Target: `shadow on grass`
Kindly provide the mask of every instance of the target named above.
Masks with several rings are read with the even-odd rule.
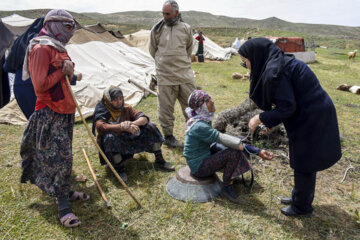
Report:
[[[144,186],[149,184],[149,186],[154,185],[157,180],[157,178],[162,179],[158,172],[167,172],[160,170],[156,170],[154,166],[154,162],[147,161],[147,160],[142,158],[138,159],[133,158],[129,159],[125,162],[126,171],[128,176],[127,185],[129,187],[134,187],[140,184]],[[105,166],[106,170],[106,174],[105,177],[109,179],[114,185],[120,188],[123,187],[109,167]]]
[[[248,214],[261,216],[272,217],[266,213],[265,214],[266,207],[264,203],[262,202],[256,197],[259,193],[264,191],[263,187],[255,181],[252,189],[251,190],[247,187],[245,187],[242,183],[236,184],[235,185],[235,190],[238,192],[239,196],[243,198],[245,202],[244,204],[235,204],[223,197],[218,197],[220,198],[216,199],[216,203],[222,206],[227,207],[235,211],[240,211],[247,212]]]
[[[360,230],[359,225],[356,225],[355,218],[342,209],[336,205],[323,205],[319,206],[315,206],[313,216],[310,218],[297,218],[295,221],[295,218],[287,217],[283,220],[278,220],[284,230],[291,233],[296,237],[300,239],[359,239],[360,235]],[[298,224],[294,223],[299,220]]]
[[[122,229],[123,222],[120,221],[114,214],[113,210],[105,206],[105,204],[97,204],[97,199],[102,196],[99,194],[92,194],[90,200],[85,202],[76,201],[71,203],[71,207],[75,214],[82,222],[81,226],[76,228],[71,229],[59,226],[61,225],[58,216],[57,205],[55,199],[43,194],[41,198],[42,202],[37,202],[29,205],[30,210],[38,212],[50,225],[57,225],[61,228],[62,232],[72,238],[74,237],[84,239],[139,239],[138,233],[131,229]],[[98,192],[95,185],[81,190],[90,193]],[[125,222],[126,216],[120,216]],[[73,188],[77,190],[78,186]]]

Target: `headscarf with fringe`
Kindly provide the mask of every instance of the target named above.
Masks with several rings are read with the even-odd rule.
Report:
[[[214,112],[209,112],[208,108],[207,107],[206,102],[211,99],[211,96],[206,92],[202,90],[194,90],[190,96],[189,97],[188,102],[189,108],[188,106],[185,110],[189,119],[188,120],[186,124],[186,133],[191,129],[194,124],[201,120],[206,121],[204,122],[210,123],[212,120],[214,116]]]
[[[124,99],[122,90],[119,87],[111,86],[105,90],[104,93],[103,97],[104,101],[104,104],[106,108],[109,112],[111,116],[112,117],[108,120],[111,122],[117,122],[119,119],[123,110],[124,104]],[[121,97],[122,99],[122,105],[118,108],[113,106],[111,102],[113,100],[118,99],[116,98]]]

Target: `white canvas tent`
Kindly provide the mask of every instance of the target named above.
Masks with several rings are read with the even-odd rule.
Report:
[[[125,38],[134,46],[138,48],[147,53],[149,53],[149,47],[150,35],[151,31],[142,29],[142,30],[139,31],[128,35],[125,35]]]
[[[35,19],[26,18],[16,14],[12,14],[12,15],[5,17],[1,18],[0,23],[1,21],[0,34],[1,38],[0,43],[0,57],[2,57],[5,52],[6,49],[9,48],[16,37],[20,35],[25,32],[28,28],[35,20]]]
[[[205,59],[218,60],[228,60],[231,58],[232,54],[236,53],[236,49],[235,49],[231,47],[227,48],[223,48],[204,35],[203,36],[205,40],[203,44],[204,44],[204,55]],[[194,39],[193,49],[192,54],[196,54],[198,47],[198,42],[195,38],[199,35],[197,33],[193,35]]]
[[[12,14],[12,15],[5,17],[1,18],[2,21],[7,24],[16,27],[22,27],[31,25],[34,21],[36,19],[34,19],[23,17],[17,14]]]
[[[238,49],[242,46],[241,45],[245,43],[245,41],[243,37],[239,42],[239,40],[237,36],[236,38],[232,44],[231,46],[237,50],[240,50]]]
[[[123,91],[126,102],[134,106],[139,103],[145,92],[127,81],[130,78],[145,87],[149,87],[151,80],[151,75],[155,73],[155,67],[154,62],[150,55],[134,47],[131,47],[113,37],[113,39],[107,36],[103,38],[99,34],[83,29],[79,29],[75,34],[72,40],[66,47],[71,58],[75,64],[75,73],[83,73],[83,81],[77,82],[77,86],[72,86],[74,93],[84,115],[89,116],[93,114],[94,108],[103,95],[103,90],[107,87],[111,85],[119,86]],[[14,98],[10,103],[0,110],[0,122],[9,124],[24,125],[27,121],[17,104]]]
[[[204,56],[206,59],[217,60],[229,60],[232,54],[236,53],[236,49],[232,48],[223,48],[205,36],[203,37],[205,38],[204,45]],[[140,49],[147,53],[150,51],[148,49],[150,37],[150,30],[141,30],[139,31],[125,36],[125,38],[134,46],[135,46]],[[198,41],[194,38],[196,38],[198,34],[194,34],[196,35],[193,35],[194,39],[193,44],[193,49],[192,54],[196,54],[198,46]]]

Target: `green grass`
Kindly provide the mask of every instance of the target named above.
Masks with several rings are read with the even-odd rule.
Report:
[[[146,153],[137,155],[127,163],[130,189],[145,208],[139,209],[110,171],[99,164],[96,150],[87,134],[83,124],[75,124],[73,147],[74,161],[72,180],[73,189],[85,191],[92,197],[89,202],[72,204],[74,212],[82,220],[82,226],[74,229],[67,229],[60,226],[55,201],[41,192],[37,187],[28,184],[20,186],[19,181],[21,171],[19,147],[24,127],[5,125],[0,125],[0,239],[360,239],[360,225],[356,210],[360,211],[360,150],[360,96],[335,89],[342,83],[359,85],[360,73],[360,57],[349,64],[346,56],[333,53],[346,53],[343,49],[317,49],[317,62],[309,65],[317,75],[322,85],[332,98],[337,109],[339,124],[342,137],[343,158],[332,168],[318,173],[313,217],[309,219],[296,219],[283,216],[280,212],[279,197],[289,195],[293,185],[293,174],[287,161],[278,154],[274,161],[266,162],[254,158],[255,183],[251,192],[240,186],[236,187],[248,204],[239,206],[220,198],[208,203],[186,203],[170,198],[165,189],[166,181],[175,174],[155,171],[152,164],[154,160],[153,155]],[[198,63],[193,64],[193,69],[199,73],[195,82],[214,97],[218,113],[239,104],[247,97],[249,81],[233,80],[230,75],[235,72],[246,73],[245,69],[239,66],[240,57],[233,57],[230,61]],[[85,148],[107,197],[111,201],[112,209],[107,209],[95,186],[82,153],[82,148]],[[147,97],[136,108],[142,110],[158,125],[156,97]],[[181,151],[169,149],[163,146],[164,157],[179,169],[186,163]],[[184,140],[185,123],[181,113],[180,106],[176,104],[175,135]],[[79,174],[85,174],[89,180],[85,183],[74,182],[74,177]],[[350,170],[344,183],[340,183],[345,170],[351,164],[356,169]],[[129,224],[124,230],[120,227],[125,223]]]

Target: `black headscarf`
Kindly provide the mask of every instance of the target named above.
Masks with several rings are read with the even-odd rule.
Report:
[[[287,55],[272,42],[265,38],[255,38],[247,41],[239,48],[239,54],[249,60],[251,64],[250,83],[250,98],[256,103],[258,107],[265,111],[267,110],[271,110],[273,98],[285,66],[295,58],[291,55]]]

